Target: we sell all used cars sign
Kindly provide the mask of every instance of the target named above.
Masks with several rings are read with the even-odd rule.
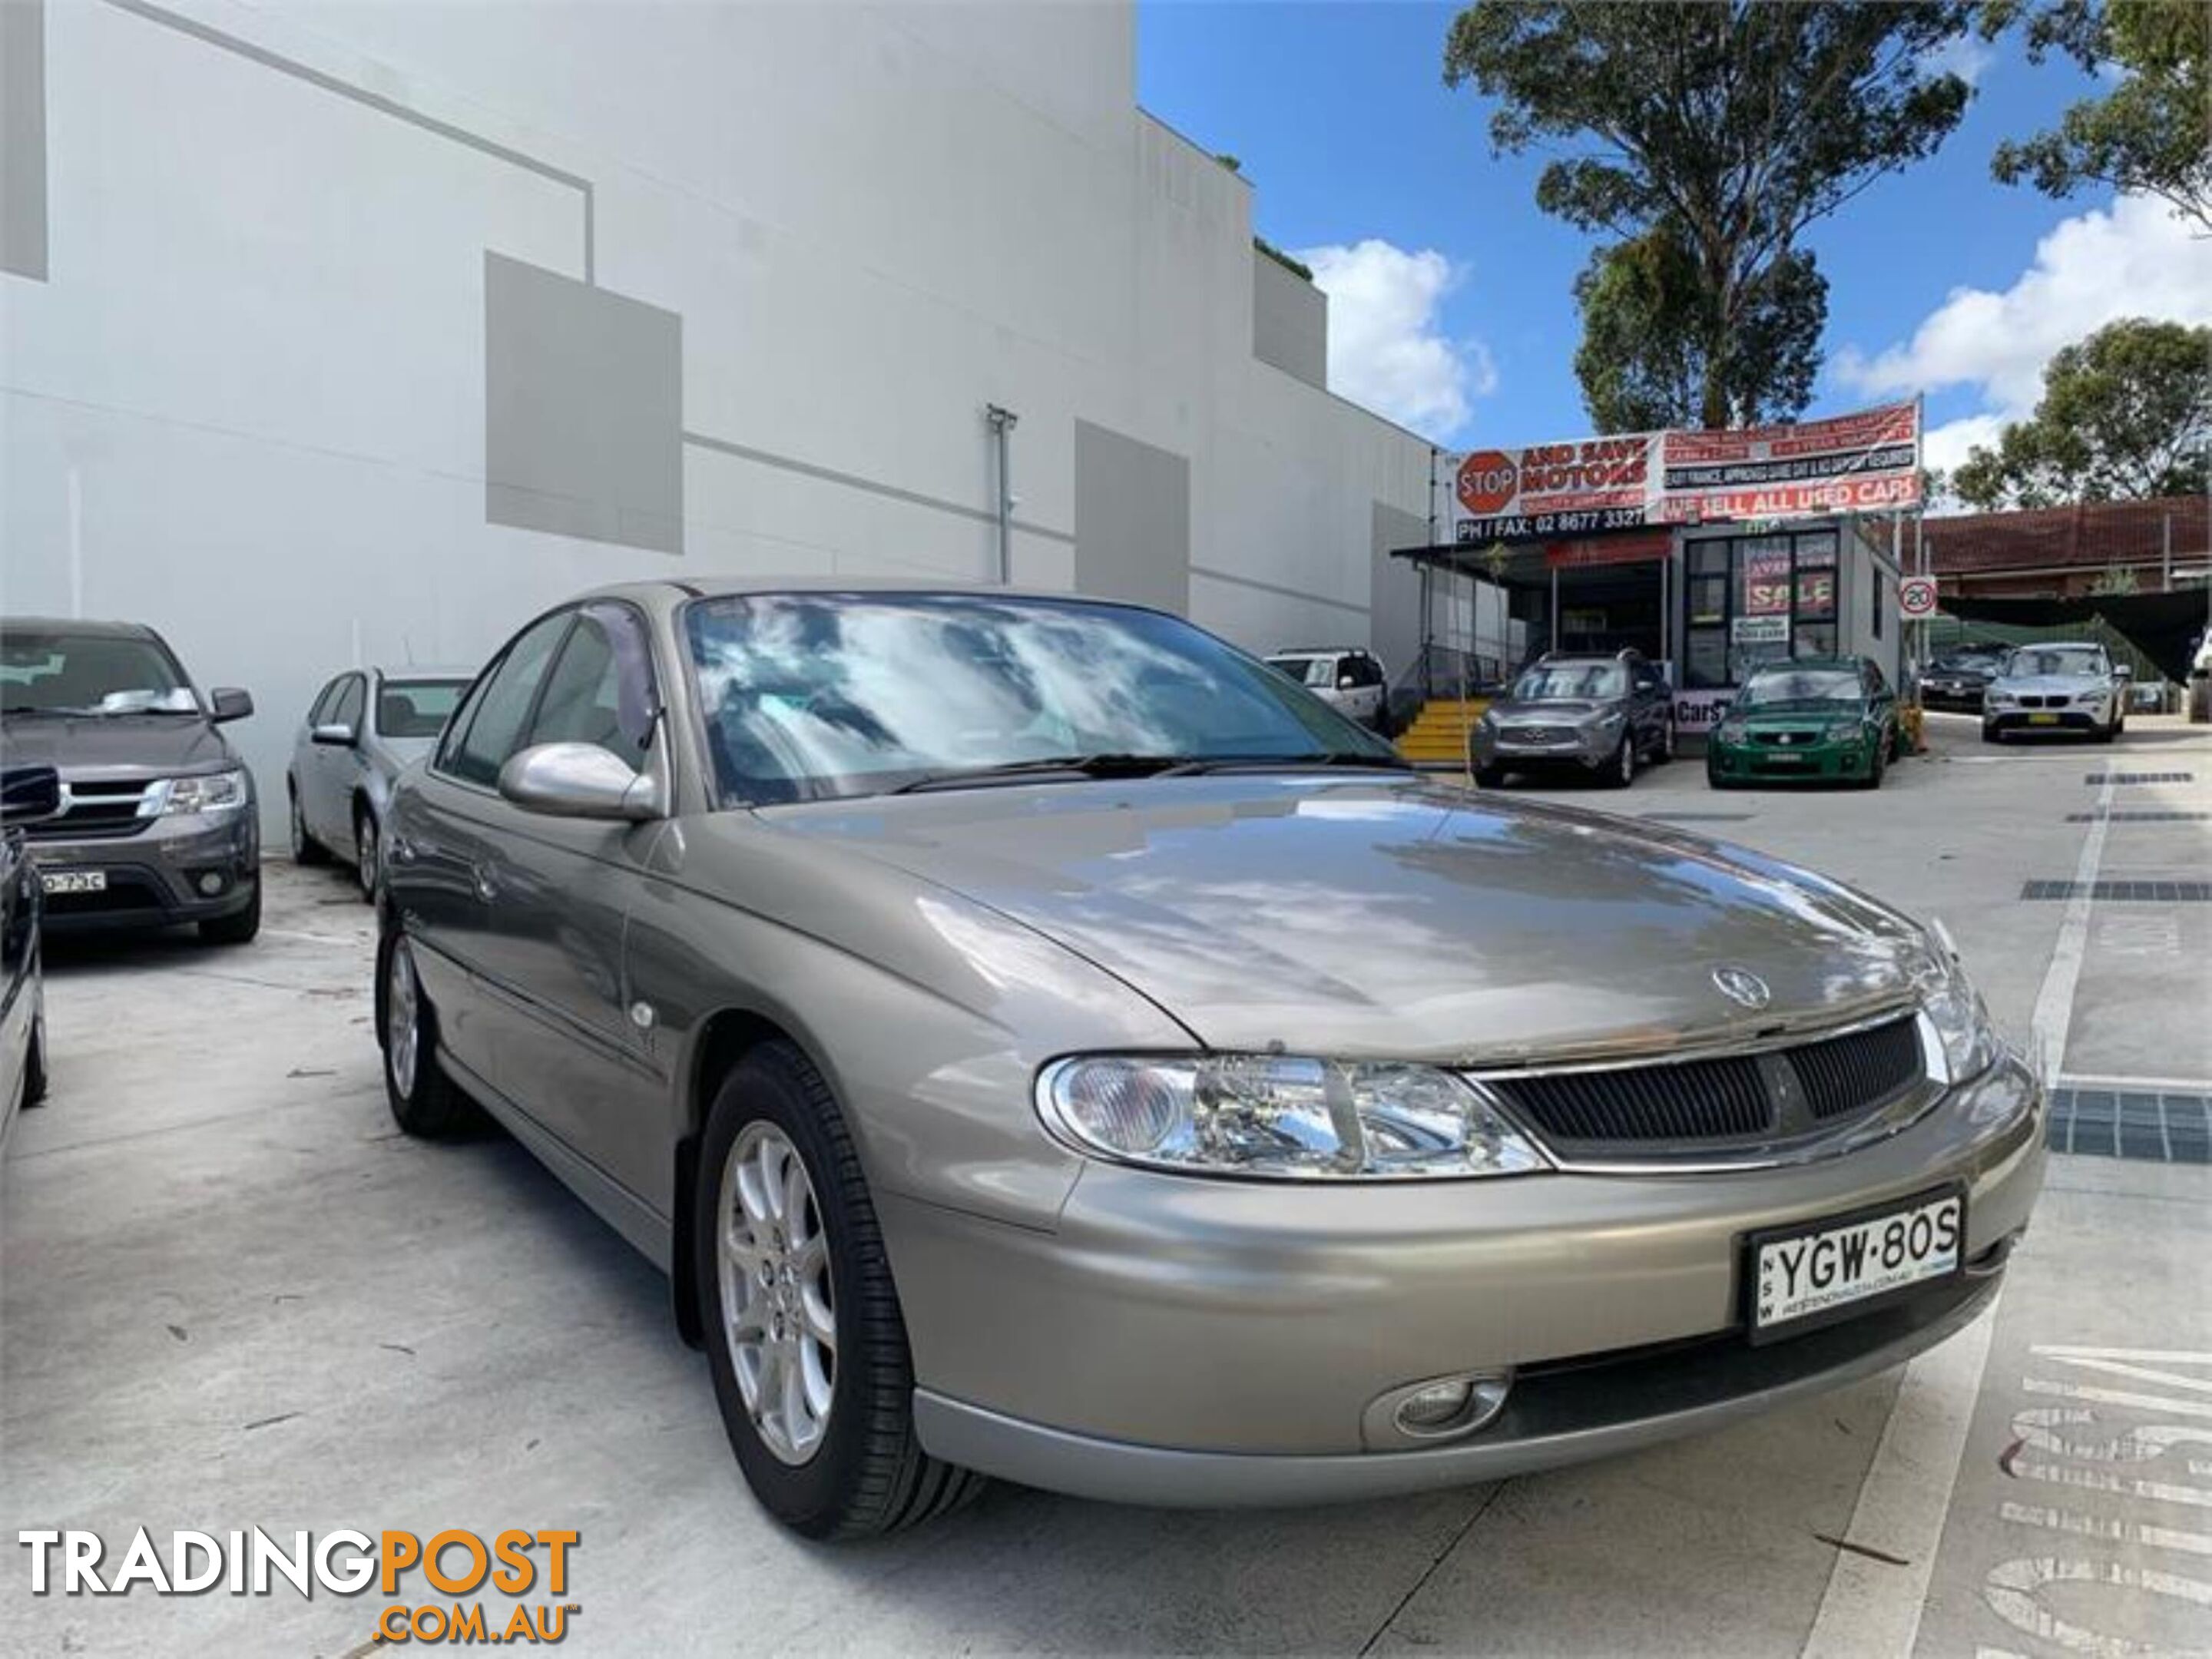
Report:
[[[1449,458],[1442,514],[1461,544],[1540,541],[1646,526],[1905,509],[1920,505],[1921,421],[1917,403],[1905,403],[1814,422],[1725,431],[1668,430],[1476,452]]]

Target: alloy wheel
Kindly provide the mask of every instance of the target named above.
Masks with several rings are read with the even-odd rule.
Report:
[[[1620,784],[1624,787],[1632,784],[1636,770],[1635,746],[1632,733],[1626,733],[1623,738],[1617,761]]]
[[[385,1032],[386,1060],[394,1090],[404,1101],[413,1097],[419,1054],[419,991],[408,940],[403,937],[393,942],[387,972]]]
[[[820,1449],[834,1404],[838,1335],[829,1239],[811,1177],[798,1151],[779,1128],[757,1119],[739,1132],[724,1166],[717,1207],[718,1269],[725,1339],[745,1411],[763,1446],[782,1463],[803,1465]]]

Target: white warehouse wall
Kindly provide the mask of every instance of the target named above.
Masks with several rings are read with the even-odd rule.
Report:
[[[34,100],[9,100],[7,163],[43,162],[43,266],[0,271],[0,611],[142,618],[166,632],[201,683],[247,685],[262,712],[234,732],[260,778],[273,831],[293,727],[318,684],[356,661],[477,661],[538,607],[593,583],[649,574],[878,573],[988,580],[996,550],[986,404],[1014,410],[1012,580],[1057,590],[1076,582],[1077,426],[1085,422],[1188,464],[1189,612],[1243,645],[1371,641],[1377,510],[1426,521],[1431,452],[1420,440],[1255,357],[1249,186],[1133,106],[1133,9],[1127,4],[706,5],[643,0],[534,0],[532,5],[31,0],[44,17]],[[533,349],[487,281],[516,268],[566,328]],[[610,376],[592,352],[650,340],[656,367]],[[1092,489],[1089,533],[1113,545],[1112,496]]]

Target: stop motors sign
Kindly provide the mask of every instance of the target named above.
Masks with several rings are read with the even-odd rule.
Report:
[[[1899,613],[1907,619],[1921,619],[1934,616],[1938,607],[1937,580],[1929,575],[1901,578],[1898,588]]]

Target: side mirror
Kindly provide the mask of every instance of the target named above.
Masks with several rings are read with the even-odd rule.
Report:
[[[641,823],[661,817],[663,810],[656,782],[595,744],[565,742],[533,745],[511,757],[501,769],[497,783],[501,795],[516,806],[546,816]]]
[[[1355,689],[1358,684],[1357,677],[1346,672],[1339,675],[1336,681],[1336,688],[1340,690]]]
[[[0,823],[10,824],[36,822],[57,816],[61,810],[61,792],[58,771],[49,766],[16,766],[0,770]]]
[[[313,744],[325,746],[351,747],[356,741],[357,732],[353,726],[342,722],[327,722],[311,728],[310,739]]]
[[[255,710],[251,693],[239,688],[216,688],[212,690],[210,697],[211,721],[218,725],[252,716]]]
[[[2122,663],[2114,665],[2112,671],[2114,678],[2122,682],[2130,681],[2132,678],[2132,667],[2130,664]]]

